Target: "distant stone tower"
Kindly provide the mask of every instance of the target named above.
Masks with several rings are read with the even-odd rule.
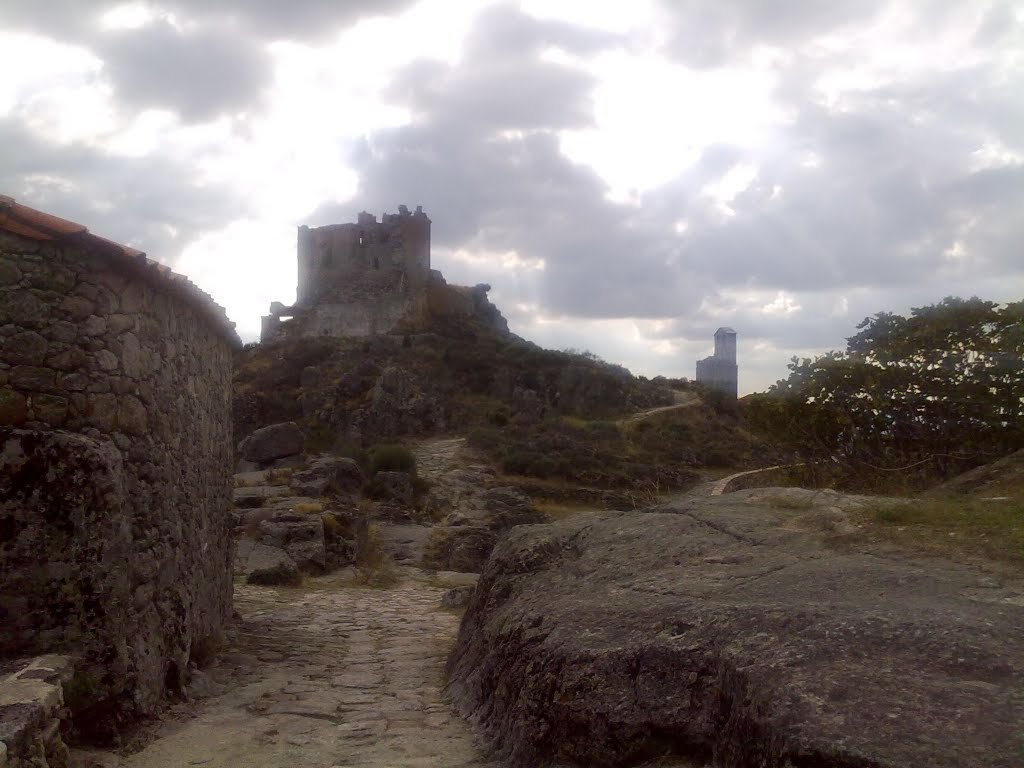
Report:
[[[738,368],[736,360],[736,331],[728,327],[720,327],[714,335],[715,348],[714,355],[697,361],[696,368],[696,378],[697,382],[727,394],[735,399],[738,394]]]

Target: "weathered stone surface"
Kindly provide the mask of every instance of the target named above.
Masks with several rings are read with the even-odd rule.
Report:
[[[426,543],[423,556],[423,567],[431,569],[478,573],[482,570],[498,539],[494,532],[483,526],[462,525],[464,526],[437,526],[431,531]]]
[[[373,388],[370,404],[356,412],[352,420],[352,429],[356,432],[377,435],[399,435],[411,433],[421,434],[437,431],[444,428],[446,421],[444,406],[430,391],[428,386],[409,373],[399,368],[389,367],[383,371]]]
[[[517,489],[509,487],[483,488],[465,505],[460,510],[449,515],[447,522],[451,525],[466,524],[480,524],[499,534],[509,530],[518,525],[543,523],[548,522],[547,516],[534,508],[527,496]]]
[[[24,558],[16,564],[4,559],[0,591],[7,614],[0,618],[0,636],[41,649],[86,648],[86,671],[103,682],[98,691],[113,704],[142,714],[153,711],[167,688],[183,684],[191,664],[199,663],[218,642],[231,611],[230,473],[233,452],[230,438],[232,338],[223,325],[211,321],[210,307],[182,281],[169,282],[163,273],[117,256],[107,247],[92,251],[85,240],[39,242],[0,232],[0,260],[7,278],[0,282],[0,426],[29,426],[40,434],[36,455],[54,459],[45,473],[35,473],[17,492],[0,493],[0,518],[16,520],[16,532],[8,539],[6,523],[0,525],[0,558]],[[102,471],[80,468],[90,451],[59,458],[56,445],[84,432],[100,446],[93,453],[111,450],[120,463],[119,503],[112,502]],[[123,547],[121,560],[105,550],[116,545]],[[74,521],[74,535],[62,529]],[[114,531],[128,531],[126,542]]]
[[[0,766],[13,768],[58,767],[67,765],[68,751],[62,739],[62,727],[69,714],[64,707],[63,687],[71,681],[74,670],[74,661],[70,656],[46,655],[18,663],[14,671],[0,678]]]
[[[127,683],[128,636],[133,623],[128,602],[131,534],[122,457],[110,443],[69,433],[0,429],[0,530],[5,533],[0,545],[0,656],[16,656],[72,646],[91,664],[105,657],[109,666],[102,670],[115,692]]]
[[[245,460],[263,464],[281,458],[293,456],[302,453],[304,438],[302,431],[295,422],[285,422],[260,428],[243,440],[239,446],[240,455]]]
[[[9,388],[0,388],[0,426],[20,426],[26,421],[28,410],[26,397],[16,390]]]
[[[325,456],[312,459],[307,469],[294,472],[290,479],[290,485],[296,493],[309,496],[324,496],[334,494],[345,494],[358,493],[362,488],[365,481],[362,471],[354,460],[346,457]]]
[[[503,755],[522,765],[559,761],[591,765],[628,765],[667,751],[707,758],[722,766],[843,765],[883,768],[1021,765],[1020,724],[1024,719],[1024,595],[991,577],[951,563],[828,548],[821,537],[793,529],[792,512],[727,497],[686,501],[643,513],[590,513],[547,526],[519,526],[498,544],[475,590],[448,665],[450,694],[462,715],[475,717]]]
[[[468,604],[475,588],[473,585],[468,585],[451,588],[442,596],[441,601],[442,608],[455,609],[465,608]]]
[[[319,513],[279,512],[259,524],[259,542],[283,549],[302,571],[312,573],[323,573],[328,565],[323,522]]]
[[[378,471],[373,478],[373,489],[376,497],[395,502],[401,505],[408,506],[413,503],[414,495],[412,476],[405,472],[393,471]]]
[[[253,508],[262,507],[268,500],[294,497],[294,490],[287,486],[262,486],[247,486],[235,488],[233,494],[234,506],[238,508]]]
[[[239,576],[247,576],[254,571],[265,571],[283,568],[297,570],[295,563],[283,548],[266,545],[250,539],[240,539],[236,544],[234,564],[234,575]]]

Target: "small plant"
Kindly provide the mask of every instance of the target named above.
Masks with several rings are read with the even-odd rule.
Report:
[[[323,510],[323,505],[319,502],[304,502],[294,505],[293,511],[300,514],[311,514],[315,513],[320,514]]]
[[[381,548],[379,537],[379,530],[375,524],[368,523],[358,538],[355,567],[356,567],[355,582],[360,585],[378,588],[388,588],[398,582],[399,576],[392,560]]]
[[[405,472],[411,475],[415,475],[416,467],[415,456],[411,450],[405,446],[396,444],[384,444],[374,447],[369,453],[369,467],[371,475],[383,471],[392,471]]]
[[[326,513],[322,513],[321,518],[324,528],[325,534],[327,538],[337,538],[345,535],[348,531],[348,527],[344,524],[334,514]]]

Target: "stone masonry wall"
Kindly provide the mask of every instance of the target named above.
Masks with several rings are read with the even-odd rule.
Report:
[[[94,667],[96,685],[140,713],[151,711],[167,687],[183,685],[189,661],[201,662],[219,641],[231,610],[231,542],[228,519],[232,467],[231,412],[231,340],[200,309],[164,284],[162,276],[75,246],[35,241],[0,232],[0,575],[0,655],[57,650],[83,641],[76,624],[101,646],[85,660]],[[93,466],[96,487],[89,489],[87,466]]]

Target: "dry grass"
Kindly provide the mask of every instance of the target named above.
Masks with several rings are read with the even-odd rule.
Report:
[[[983,558],[1024,567],[1024,498],[933,497],[920,499],[904,504],[879,504],[855,513],[873,534],[896,543],[957,558]]]
[[[284,468],[276,468],[268,471],[265,484],[273,486],[288,485],[294,470],[289,467]]]
[[[323,512],[323,504],[319,502],[306,502],[297,504],[293,507],[293,511],[300,514],[319,514]]]
[[[393,561],[382,549],[380,545],[378,528],[375,524],[371,523],[365,527],[365,531],[358,541],[354,582],[359,585],[383,589],[393,586],[400,580],[398,572]]]

